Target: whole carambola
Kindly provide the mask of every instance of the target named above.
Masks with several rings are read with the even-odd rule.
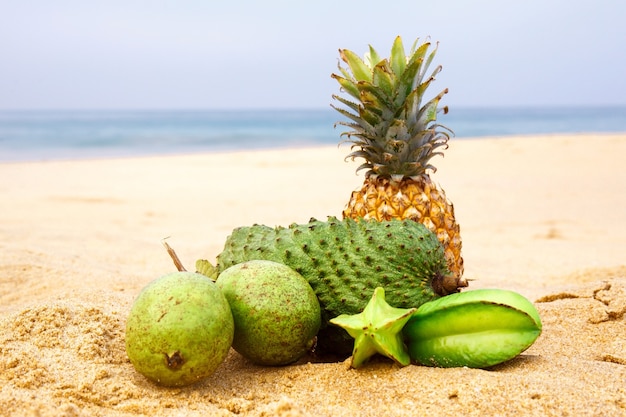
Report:
[[[406,324],[403,331],[412,361],[425,365],[441,367],[457,367],[486,368],[512,359],[532,345],[542,331],[542,324],[538,312],[530,301],[516,292],[497,289],[478,289],[448,296],[426,303],[419,307]]]
[[[352,339],[341,329],[327,325],[329,320],[342,314],[357,314],[363,310],[377,287],[384,287],[387,302],[394,307],[405,308],[417,307],[440,296],[458,291],[456,279],[450,277],[443,249],[436,236],[420,223],[408,220],[393,220],[381,222],[373,220],[340,220],[330,216],[326,222],[313,219],[307,224],[293,224],[288,227],[271,227],[259,225],[236,228],[228,238],[223,251],[217,258],[217,274],[235,264],[254,259],[269,260],[286,264],[306,278],[318,297],[322,311],[322,329],[318,335],[318,350],[348,355],[352,348]]]

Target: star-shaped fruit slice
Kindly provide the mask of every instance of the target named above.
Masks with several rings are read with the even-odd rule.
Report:
[[[371,299],[361,313],[353,315],[343,314],[329,321],[334,324],[345,329],[355,340],[351,364],[352,368],[358,368],[372,356],[378,353],[391,359],[402,366],[410,365],[410,358],[402,336],[402,329],[417,308],[404,309],[392,307],[386,302],[384,288],[378,286],[374,291]]]

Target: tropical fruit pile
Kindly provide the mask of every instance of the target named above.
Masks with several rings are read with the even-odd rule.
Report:
[[[352,194],[341,219],[334,217],[286,226],[249,225],[233,229],[214,265],[205,259],[196,262],[196,273],[186,272],[170,247],[170,251],[180,272],[164,276],[147,286],[134,303],[127,324],[126,346],[130,360],[138,371],[159,384],[175,386],[191,384],[211,374],[226,356],[230,346],[255,364],[276,366],[294,363],[307,355],[345,357],[352,355],[352,367],[361,367],[373,355],[384,355],[403,367],[407,365],[489,367],[514,358],[530,346],[541,333],[541,320],[532,303],[516,292],[494,289],[459,292],[468,285],[463,275],[460,229],[451,203],[428,175],[436,169],[430,160],[445,149],[452,131],[437,122],[437,114],[448,110],[438,106],[447,89],[425,101],[425,92],[442,67],[428,72],[436,51],[430,51],[430,44],[416,41],[408,55],[399,36],[394,41],[389,58],[383,58],[371,47],[363,59],[349,50],[340,50],[340,58],[347,67],[338,66],[340,74],[332,74],[348,97],[335,95],[336,110],[348,119],[338,123],[350,129],[342,134],[352,146],[348,158],[364,160],[358,169],[367,169],[363,186]]]

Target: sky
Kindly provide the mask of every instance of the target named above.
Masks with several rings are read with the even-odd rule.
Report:
[[[370,44],[382,55],[387,56],[395,36],[401,35],[408,51],[415,38],[428,39],[439,46],[434,64],[444,68],[430,88],[431,96],[449,87],[442,104],[467,107],[522,106],[583,106],[626,105],[626,2],[618,0],[532,0],[513,2],[499,0],[381,1],[362,0],[358,1],[234,0],[109,0],[105,1],[65,0],[0,0],[0,109],[190,109],[327,108],[340,87],[329,75],[337,70],[339,48],[347,48],[363,56]]]

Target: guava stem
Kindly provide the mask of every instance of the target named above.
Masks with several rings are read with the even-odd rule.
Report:
[[[164,240],[162,242],[172,260],[178,271],[182,272],[186,271],[186,270],[176,253],[170,245]]]

